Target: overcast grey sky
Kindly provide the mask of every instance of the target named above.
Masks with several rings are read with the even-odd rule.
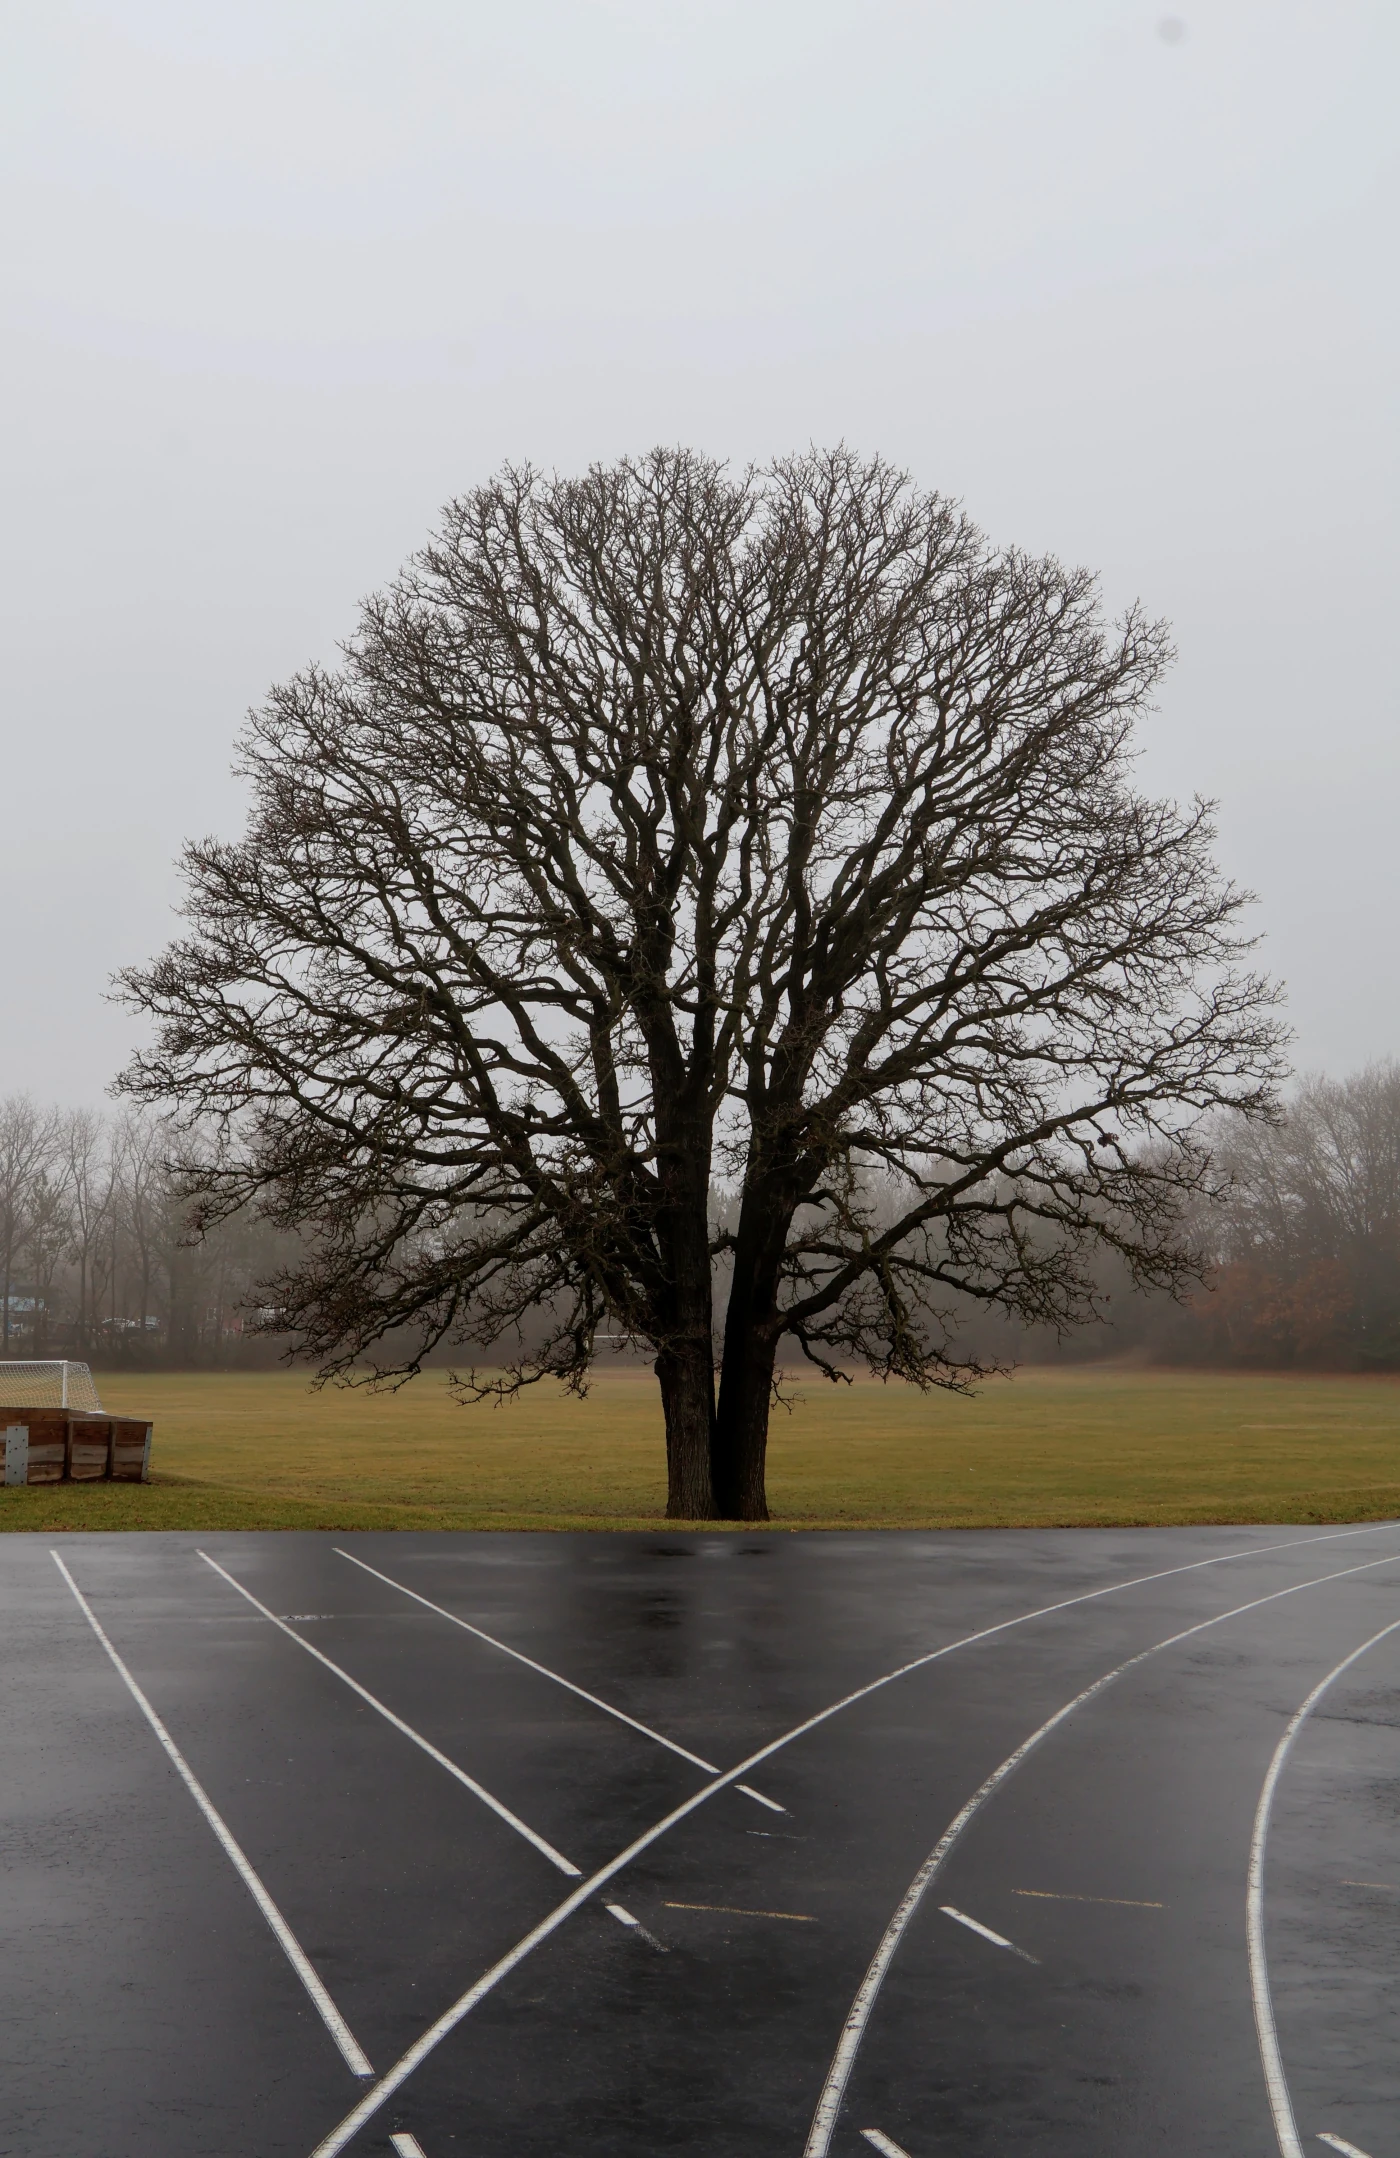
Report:
[[[1145,742],[1144,775],[1158,790],[1220,797],[1222,862],[1258,892],[1268,962],[1288,980],[1299,1064],[1337,1071],[1400,1049],[1396,676],[1396,109],[1400,16],[1395,0],[1210,0],[1171,11],[1121,0],[496,0],[8,2],[0,31],[0,174],[5,192],[3,821],[0,1088],[98,1102],[134,1031],[102,998],[110,972],[167,941],[180,840],[241,823],[229,753],[245,706],[350,629],[356,604],[425,536],[439,504],[511,456],[569,469],[668,440],[743,459],[840,437],[961,498],[992,536],[1096,566],[1112,607],[1135,595],[1173,621],[1181,657]]]

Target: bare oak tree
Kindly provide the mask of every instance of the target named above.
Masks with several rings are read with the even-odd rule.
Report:
[[[1130,784],[1129,736],[1169,655],[1165,631],[1135,612],[1107,627],[1089,574],[990,547],[953,504],[840,450],[737,475],[692,453],[667,451],[568,481],[517,469],[450,506],[438,535],[364,614],[339,670],[298,675],[251,718],[242,756],[255,801],[246,838],[187,850],[189,935],[125,986],[161,1027],[124,1084],[202,1134],[186,1176],[206,1223],[247,1204],[306,1236],[306,1257],[264,1293],[327,1377],[396,1380],[440,1344],[517,1345],[505,1366],[458,1382],[477,1394],[549,1375],[581,1386],[602,1331],[650,1347],[661,1386],[673,1517],[765,1519],[765,1448],[775,1369],[784,1339],[831,1376],[857,1365],[919,1384],[963,1386],[978,1374],[956,1343],[968,1298],[1064,1326],[1093,1309],[1092,1246],[1107,1239],[1143,1284],[1178,1287],[1197,1265],[1181,1209],[1212,1176],[1192,1127],[1221,1104],[1270,1115],[1281,1044],[1269,988],[1242,960],[1238,894],[1212,868],[1207,811],[1146,800]]]

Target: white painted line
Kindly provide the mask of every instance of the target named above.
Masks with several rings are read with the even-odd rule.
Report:
[[[1012,1941],[957,1908],[945,1905],[940,1907],[942,1913],[1001,1948],[1025,1955],[1024,1951],[1018,1950]]]
[[[745,1783],[735,1785],[736,1789],[774,1812],[786,1815],[789,1810],[767,1796]]]
[[[708,1774],[719,1774],[718,1766],[697,1755],[555,1671],[507,1644],[340,1547],[333,1547],[338,1555],[453,1624],[655,1742]]]
[[[900,2145],[879,2130],[867,2128],[860,2131],[861,2135],[885,2158],[910,2158],[910,2154]]]
[[[415,1602],[578,1697],[710,1775],[720,1774],[718,1767],[557,1672],[495,1637],[341,1547],[333,1547],[338,1555]],[[770,1810],[785,1814],[788,1810],[746,1784],[735,1787]]]
[[[421,2145],[415,2136],[409,2133],[401,2132],[392,2135],[390,2140],[393,2150],[398,2154],[398,2158],[426,2158]]]
[[[1163,1639],[1104,1674],[1050,1717],[998,1766],[956,1815],[914,1877],[894,1913],[853,2000],[816,2107],[803,2158],[826,2158],[854,2063],[890,1963],[902,1937],[930,1885],[968,1823],[1036,1746],[1078,1709],[1127,1672],[1154,1655],[1219,1624],[1293,1594],[1395,1562],[1398,1554],[1302,1582],[1250,1601]]]
[[[270,1610],[209,1555],[201,1550],[197,1555],[269,1621],[352,1690],[362,1700],[448,1772],[542,1854],[564,1874],[578,1879],[582,1870],[568,1860],[515,1813],[321,1651]]]
[[[57,1550],[49,1552],[90,1626],[253,1899],[354,2076],[370,2078],[375,2073],[323,1983],[260,1878],[172,1738],[168,1730],[110,1640]]]
[[[1355,2145],[1334,2133],[1324,2131],[1318,2133],[1317,2140],[1329,2145],[1344,2156],[1342,2158],[1368,2158],[1368,2154],[1362,2151]]]
[[[1284,1764],[1299,1729],[1334,1682],[1375,1645],[1400,1629],[1399,1619],[1378,1631],[1341,1661],[1314,1687],[1286,1726],[1273,1755],[1258,1802],[1251,1841],[1246,1902],[1246,1924],[1252,1994],[1258,2043],[1281,2158],[1304,2158],[1281,2056],[1273,2013],[1265,1947],[1263,1905],[1265,1855],[1273,1801]]]
[[[1400,1527],[1396,1521],[1288,1540],[1275,1546],[1257,1546],[1123,1580],[1031,1610],[959,1638],[891,1670],[843,1696],[764,1745],[667,1814],[583,1882],[457,1998],[313,2151],[310,2158],[338,2158],[361,2129],[471,2011],[600,1889],[683,1820],[752,1769],[845,1710],[904,1677],[968,1647],[1044,1617],[1139,1586],[1228,1563],[1320,1542],[1347,1539]],[[1078,1700],[1061,1711],[983,1786],[954,1824],[954,1834],[1026,1750],[1076,1705]],[[1261,1603],[1397,1560],[1395,1555],[1296,1585],[1255,1601]],[[1115,1670],[1079,1698],[1084,1700],[1118,1674]],[[1223,1620],[1255,1606],[1251,1603],[1219,1616]]]
[[[632,1914],[618,1903],[606,1903],[604,1909],[626,1928],[636,1933],[638,1937],[659,1953],[666,1954],[670,1952],[666,1945],[662,1942]]]

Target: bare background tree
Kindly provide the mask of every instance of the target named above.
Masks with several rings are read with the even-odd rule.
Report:
[[[15,1095],[0,1103],[0,1354],[9,1355],[12,1327],[15,1268],[26,1249],[40,1195],[40,1183],[56,1150],[56,1113],[37,1107],[28,1095]]]
[[[1189,1232],[1208,1264],[1203,1284],[1183,1301],[1137,1292],[1126,1268],[1112,1251],[1101,1252],[1095,1266],[1101,1314],[1088,1324],[1059,1336],[988,1311],[968,1324],[968,1351],[1008,1362],[1080,1361],[1125,1355],[1154,1364],[1366,1372],[1400,1370],[1400,1064],[1375,1064],[1340,1080],[1315,1075],[1299,1081],[1274,1124],[1223,1116],[1209,1135],[1220,1185],[1208,1202],[1195,1206]]]
[[[69,1254],[76,1276],[72,1326],[75,1342],[86,1355],[95,1337],[98,1297],[104,1281],[100,1257],[102,1241],[116,1202],[117,1163],[108,1141],[107,1121],[89,1110],[74,1110],[62,1119],[62,1159],[73,1225]]]
[[[165,1158],[167,1141],[156,1120],[133,1110],[117,1118],[41,1105],[18,1095],[0,1102],[0,1169],[4,1169],[1,1258],[6,1258],[4,1355],[22,1357],[73,1356],[115,1367],[260,1365],[276,1361],[278,1345],[251,1332],[258,1277],[273,1270],[283,1256],[283,1240],[269,1227],[235,1217],[200,1239],[192,1236],[188,1207]]]
[[[1400,1365],[1400,1067],[1392,1062],[1371,1067],[1340,1082],[1316,1076],[1302,1082],[1277,1128],[1223,1130],[1218,1151],[1233,1180],[1228,1202],[1208,1225],[1213,1260],[1212,1296],[1197,1305],[1196,1317],[1207,1339],[1187,1346],[1226,1362],[1381,1369]]]
[[[1214,873],[1206,811],[1146,800],[1130,786],[1130,736],[1169,655],[1165,631],[1136,612],[1106,627],[1089,574],[990,547],[956,507],[880,463],[818,453],[740,475],[680,450],[562,480],[514,470],[449,507],[440,534],[365,611],[338,673],[310,669],[273,693],[244,738],[254,806],[245,840],[187,849],[189,935],[125,985],[160,1027],[123,1085],[192,1135],[181,1181],[204,1227],[249,1210],[308,1243],[265,1295],[327,1377],[395,1381],[441,1345],[518,1344],[504,1371],[463,1375],[467,1393],[513,1388],[548,1374],[581,1386],[605,1331],[652,1352],[664,1402],[671,1515],[762,1519],[769,1401],[784,1340],[832,1377],[855,1364],[920,1385],[965,1385],[983,1365],[956,1346],[961,1314],[979,1304],[1058,1330],[1096,1311],[1095,1249],[1106,1244],[1138,1285],[1179,1292],[1204,1262],[1188,1208],[1214,1185],[1200,1122],[1223,1108],[1272,1115],[1281,1045],[1269,987],[1242,962],[1238,894]]]

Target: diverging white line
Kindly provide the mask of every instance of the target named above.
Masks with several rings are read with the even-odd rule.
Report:
[[[1347,2140],[1332,2132],[1323,2131],[1318,2133],[1317,2140],[1329,2145],[1344,2156],[1342,2158],[1369,2158],[1369,2155]]]
[[[1217,1625],[1304,1590],[1400,1561],[1399,1553],[1287,1587],[1179,1631],[1120,1663],[1066,1703],[1015,1749],[982,1784],[953,1819],[909,1885],[878,1946],[846,2018],[814,2115],[803,2158],[826,2158],[857,2055],[894,1954],[926,1892],[967,1825],[1034,1748],[1076,1711],[1126,1673],[1151,1657]],[[1284,2158],[1302,2158],[1295,2145]]]
[[[960,1650],[1041,1618],[1133,1588],[1238,1560],[1254,1558],[1323,1541],[1340,1540],[1396,1528],[1399,1523],[1389,1522],[1288,1540],[1278,1545],[1253,1547],[1133,1577],[1039,1607],[964,1636],[908,1662],[850,1692],[766,1744],[667,1814],[578,1887],[454,2002],[314,2150],[311,2158],[336,2158],[374,2114],[490,1992],[610,1880],[700,1806],[784,1748],[845,1710],[906,1676]]]
[[[92,1630],[248,1890],[349,2067],[358,2078],[372,2077],[373,2068],[260,1878],[172,1738],[165,1725],[110,1640],[58,1551],[52,1549],[50,1554]]]
[[[719,1774],[718,1766],[698,1755],[552,1669],[534,1659],[340,1547],[333,1547],[339,1556],[450,1623],[564,1689],[710,1775]],[[737,1785],[738,1790],[774,1812],[785,1813],[788,1809],[746,1785]]]
[[[1374,1634],[1335,1666],[1312,1690],[1287,1724],[1272,1758],[1258,1802],[1251,1841],[1246,1902],[1246,1923],[1254,2013],[1263,2069],[1281,2158],[1304,2158],[1280,2053],[1272,2007],[1265,1946],[1263,1907],[1265,1853],[1274,1797],[1285,1761],[1300,1728],[1336,1680],[1372,1648],[1400,1628],[1399,1619]],[[1352,2158],[1366,2158],[1349,2144],[1328,2132],[1318,2137]]]
[[[877,2129],[867,2128],[860,2131],[863,2137],[885,2158],[909,2158],[909,2153],[900,2145]]]
[[[565,1874],[578,1879],[582,1871],[514,1812],[343,1669],[268,1608],[207,1553],[200,1551],[197,1555],[271,1623],[340,1680],[390,1724],[419,1747]]]

